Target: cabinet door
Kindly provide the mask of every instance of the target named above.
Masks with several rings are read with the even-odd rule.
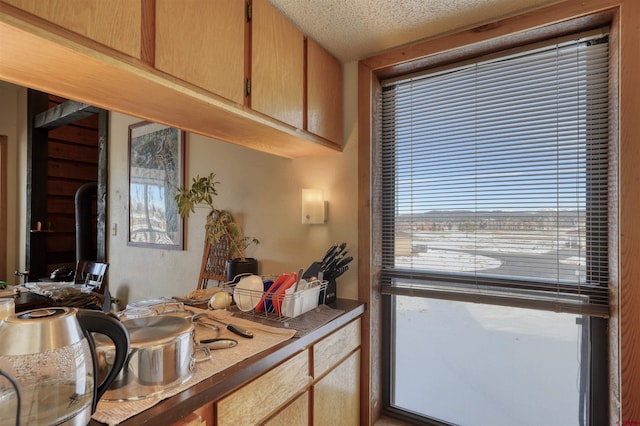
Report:
[[[305,350],[224,398],[217,403],[216,417],[218,426],[231,426],[254,425],[259,423],[264,419],[269,418],[281,409],[281,407],[298,394],[303,392],[310,383],[309,368],[309,353]]]
[[[297,28],[265,0],[253,0],[252,17],[251,108],[297,128],[303,129],[304,36]]]
[[[155,68],[240,104],[244,101],[245,22],[245,2],[237,0],[181,0],[178,6],[175,0],[156,0],[156,51]]]
[[[81,35],[136,58],[140,58],[141,50],[141,19],[142,13],[140,0],[45,0],[2,0],[2,1]]]
[[[340,63],[316,43],[308,38],[307,45],[307,123],[308,131],[331,141],[342,146],[343,132],[342,76],[342,68]]]
[[[264,426],[305,426],[309,424],[309,392],[307,391],[296,399],[296,400],[276,414],[276,415],[266,422],[265,421]]]
[[[360,374],[360,348],[314,385],[314,400],[313,421],[314,425],[342,425],[347,426],[359,424]]]

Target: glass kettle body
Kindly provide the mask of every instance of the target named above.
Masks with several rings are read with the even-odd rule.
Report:
[[[96,311],[78,310],[74,308],[45,308],[24,312],[9,318],[0,327],[0,369],[14,380],[17,385],[19,396],[9,381],[0,380],[0,425],[14,425],[19,412],[20,424],[51,425],[87,425],[98,401],[120,371],[129,349],[129,339],[127,331],[118,320],[102,312]],[[114,341],[116,348],[116,359],[112,369],[102,383],[97,383],[97,362],[91,332],[104,334]]]

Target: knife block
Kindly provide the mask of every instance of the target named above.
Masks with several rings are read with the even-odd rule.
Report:
[[[327,280],[328,282],[327,288],[325,294],[321,292],[319,296],[318,304],[328,304],[334,302],[336,299],[336,283],[335,279],[330,279],[332,280]],[[320,271],[323,262],[313,262],[307,269],[303,274],[302,278],[307,279],[313,277],[317,277]]]

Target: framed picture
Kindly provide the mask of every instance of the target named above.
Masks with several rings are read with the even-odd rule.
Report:
[[[177,192],[177,188],[183,186],[184,174],[184,131],[164,125],[150,122],[142,122],[129,126],[129,152],[128,177],[129,189],[128,245],[179,250],[183,250],[183,219],[179,214],[177,204],[174,198]]]

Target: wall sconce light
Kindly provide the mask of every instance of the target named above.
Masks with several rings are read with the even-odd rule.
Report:
[[[323,192],[319,189],[302,189],[302,224],[323,224],[327,222],[327,216],[328,202],[324,200]]]

